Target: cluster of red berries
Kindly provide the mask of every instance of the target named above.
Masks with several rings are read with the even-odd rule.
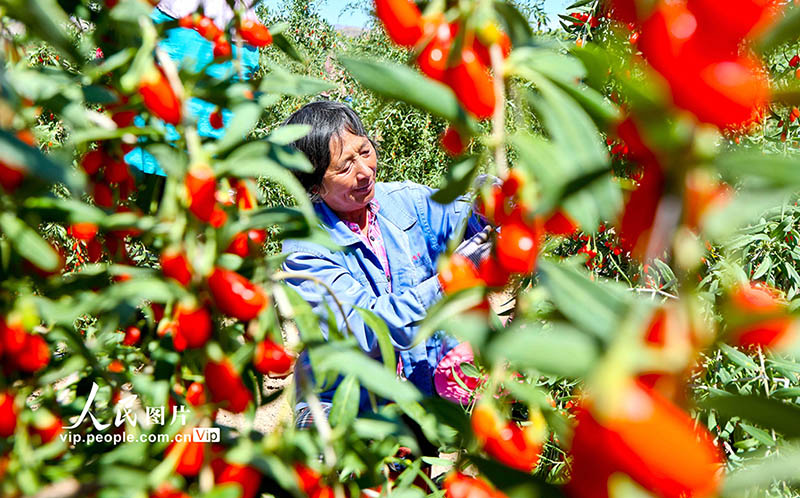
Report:
[[[11,163],[6,161],[0,160],[0,187],[10,194],[15,192],[25,179],[25,174],[26,170],[24,166]],[[21,130],[15,133],[17,139],[30,146],[35,146],[35,138],[30,130]]]
[[[103,208],[111,208],[124,202],[136,189],[136,184],[128,165],[123,156],[131,150],[130,146],[124,145],[117,147],[101,142],[98,147],[85,155],[81,163],[82,167],[92,182],[92,194],[96,205]]]
[[[577,423],[569,453],[572,459],[572,478],[564,490],[574,498],[609,497],[609,480],[614,473],[623,472],[641,486],[659,496],[714,496],[719,488],[722,474],[723,458],[720,451],[713,443],[713,438],[704,427],[695,423],[690,416],[669,400],[641,383],[630,381],[616,395],[615,401],[601,407],[589,396],[585,397],[576,409]],[[658,434],[670,444],[656,447],[652,443],[652,434]]]
[[[213,43],[213,52],[214,58],[219,58],[223,59],[230,58],[232,53],[232,47],[230,42],[224,31],[219,28],[212,19],[197,13],[183,17],[179,21],[179,26],[184,28],[196,30],[203,38]],[[272,43],[272,37],[268,29],[262,24],[257,21],[245,18],[240,21],[238,28],[238,32],[245,42],[256,47],[263,47]]]
[[[747,347],[758,345],[774,349],[786,348],[796,343],[798,336],[798,330],[790,313],[788,303],[781,295],[780,291],[762,282],[751,282],[741,284],[734,287],[729,294],[726,302],[728,325],[728,341],[738,346]]]
[[[165,452],[165,456],[176,456],[176,463],[175,472],[185,477],[197,477],[205,463],[207,448],[210,449],[211,457],[210,465],[214,479],[214,484],[234,483],[236,488],[240,488],[238,496],[245,498],[253,498],[259,489],[261,481],[261,472],[253,466],[229,462],[222,456],[224,452],[224,446],[217,444],[210,445],[204,442],[181,440],[170,445]],[[172,498],[188,496],[182,492],[174,489],[168,483],[160,487],[149,496],[153,498]],[[187,436],[191,435],[191,429],[183,432]]]
[[[528,183],[524,175],[518,170],[512,170],[501,185],[492,186],[488,195],[479,199],[476,210],[495,227],[493,252],[477,268],[466,258],[453,254],[440,269],[439,279],[445,293],[453,293],[459,290],[476,286],[496,288],[505,286],[513,274],[528,275],[535,271],[541,241],[546,234],[555,235],[568,235],[577,231],[577,225],[564,211],[558,210],[546,216],[534,216],[532,211],[527,207],[520,194]]]
[[[568,15],[576,20],[571,21],[574,26],[582,26],[587,25],[592,28],[596,28],[600,26],[601,20],[603,18],[596,17],[588,13],[582,12],[576,12]]]
[[[494,112],[496,101],[493,76],[490,72],[491,62],[489,47],[494,44],[500,45],[503,57],[507,57],[511,50],[510,38],[494,23],[489,22],[477,32],[466,33],[458,55],[451,52],[462,26],[456,22],[447,22],[442,14],[424,18],[417,6],[410,0],[375,0],[376,15],[383,23],[388,35],[396,44],[417,49],[416,61],[419,68],[426,76],[449,86],[466,110],[479,119],[490,118]],[[467,142],[455,128],[449,128],[442,137],[443,146],[448,153],[455,155],[463,153]]]
[[[724,4],[711,0],[660,1],[646,14],[637,10],[638,3],[633,0],[616,0],[614,4],[617,17],[626,22],[640,22],[642,29],[639,47],[651,66],[667,80],[676,105],[694,114],[700,121],[714,124],[722,128],[740,126],[752,120],[766,105],[769,94],[768,80],[761,61],[753,55],[740,53],[740,46],[743,40],[753,37],[773,19],[775,3],[771,0],[738,0]]]
[[[488,483],[482,479],[469,476],[460,472],[453,472],[447,475],[443,483],[446,498],[507,498],[506,494],[499,490],[495,489]]]
[[[512,420],[506,420],[501,416],[490,402],[481,402],[475,406],[471,415],[471,425],[474,433],[484,451],[498,461],[510,467],[526,472],[531,472],[538,464],[546,434],[544,417],[538,411],[530,410],[529,425],[522,427]]]
[[[9,375],[15,371],[33,373],[43,368],[49,363],[51,354],[48,344],[41,335],[27,332],[20,322],[8,322],[0,316],[0,356],[3,362],[3,375]]]
[[[612,156],[616,156],[621,159],[625,158],[629,153],[629,148],[624,142],[620,141],[615,141],[614,139],[608,138],[606,141],[607,145],[611,146],[610,153]]]
[[[63,431],[62,420],[57,416],[49,412],[45,408],[40,408],[37,412],[31,424],[27,428],[31,436],[38,436],[42,444],[46,444],[52,441]],[[20,414],[18,404],[16,398],[16,394],[12,391],[4,391],[0,393],[0,437],[4,438],[8,438],[14,435],[17,429]],[[2,478],[5,470],[3,466],[4,462],[0,461],[0,478]],[[6,456],[0,456],[1,460]]]

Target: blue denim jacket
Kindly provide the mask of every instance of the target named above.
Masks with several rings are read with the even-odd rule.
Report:
[[[329,285],[343,306],[349,326],[362,350],[375,359],[380,358],[378,342],[373,332],[366,326],[353,305],[371,310],[386,322],[394,345],[402,362],[404,376],[416,385],[425,396],[435,393],[432,378],[434,370],[440,359],[458,343],[455,339],[436,334],[424,343],[411,348],[418,330],[414,324],[424,318],[426,312],[442,295],[436,269],[437,258],[445,251],[450,238],[465,218],[469,217],[466,233],[467,238],[480,231],[484,225],[472,212],[472,206],[463,198],[445,206],[429,199],[433,189],[409,182],[376,183],[375,198],[380,206],[378,218],[391,272],[391,293],[379,259],[337,216],[324,202],[316,204],[315,209],[324,229],[329,232],[333,241],[346,250],[337,252],[313,243],[300,240],[286,240],[281,250],[288,255],[284,263],[284,270],[313,275]],[[327,304],[336,314],[338,328],[346,333],[343,317],[325,289],[310,280],[290,279],[286,282],[299,292],[321,318],[320,325],[327,339]],[[307,355],[303,352],[296,366],[310,375]],[[320,394],[320,400],[328,402],[332,400],[337,381],[333,387]],[[368,398],[362,388],[361,411],[368,409]],[[298,389],[298,408],[304,406]]]

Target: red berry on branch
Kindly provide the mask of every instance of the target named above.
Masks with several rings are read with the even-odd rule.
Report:
[[[14,394],[8,391],[0,392],[0,437],[8,438],[12,436],[16,429],[18,414]]]
[[[174,315],[174,320],[176,327],[173,331],[173,343],[177,351],[182,351],[188,348],[198,348],[204,346],[211,337],[213,325],[211,315],[208,310],[203,307],[194,308],[179,304]]]
[[[175,125],[180,123],[182,116],[182,104],[175,94],[168,80],[163,72],[160,68],[154,67],[144,73],[139,85],[139,92],[144,100],[144,104],[154,115],[168,123]]]
[[[22,349],[12,360],[18,369],[24,372],[33,373],[38,371],[47,366],[50,361],[51,355],[49,347],[46,341],[39,334],[27,334]]]
[[[442,146],[447,153],[452,156],[459,156],[465,151],[466,145],[458,131],[453,126],[448,126],[441,137]]]
[[[498,490],[493,489],[486,481],[478,478],[468,476],[460,472],[451,472],[445,479],[443,483],[446,498],[507,498],[505,494]]]
[[[440,267],[437,276],[440,284],[445,294],[452,294],[461,290],[483,285],[483,281],[479,278],[477,270],[472,262],[467,258],[454,252]]]
[[[213,52],[214,58],[221,58],[223,59],[230,58],[232,54],[232,47],[229,41],[223,36],[218,38],[214,41]]]
[[[195,22],[193,27],[199,34],[207,40],[212,42],[224,34],[220,29],[219,29],[211,18],[204,16],[199,16]]]
[[[160,259],[162,271],[165,277],[170,278],[175,280],[185,287],[189,285],[192,277],[192,269],[184,252],[175,247],[164,249],[161,255]]]
[[[172,443],[168,446],[165,452],[165,457],[169,458],[173,453],[177,455],[177,463],[175,468],[175,472],[185,477],[195,476],[199,473],[204,461],[205,455],[205,443],[191,440],[181,440]],[[192,432],[183,432],[184,437],[188,438]]]
[[[193,382],[187,387],[185,396],[188,403],[193,406],[198,406],[202,405],[206,403],[206,398],[205,389],[202,383],[198,382]]]
[[[471,47],[465,47],[462,52],[460,59],[455,66],[447,69],[445,73],[445,81],[451,88],[465,109],[480,119],[485,119],[492,116],[496,104],[493,80],[486,67],[478,59]]]
[[[34,418],[33,424],[30,427],[32,433],[39,436],[42,444],[46,444],[54,440],[63,430],[62,420],[58,417],[48,412],[46,412]]]
[[[224,126],[222,113],[220,109],[217,109],[211,113],[209,117],[209,122],[213,129],[220,129]]]
[[[199,219],[205,222],[211,222],[212,218],[215,214],[216,202],[216,180],[213,169],[207,164],[202,163],[191,166],[189,171],[185,179],[185,185],[187,190],[189,203],[189,210]]]
[[[422,73],[434,80],[442,82],[444,81],[447,64],[450,51],[457,29],[457,25],[442,21],[432,26],[433,36],[431,40],[422,50],[417,57],[417,63]]]
[[[474,408],[471,418],[471,426],[476,437],[485,451],[496,460],[508,466],[528,473],[538,464],[544,440],[543,420],[523,429],[513,421],[504,421],[489,403],[480,403]]]
[[[718,43],[735,46],[739,44],[743,38],[755,36],[765,29],[776,17],[778,4],[777,0],[732,0],[722,3],[712,0],[687,0],[687,6],[697,18],[700,28],[706,30],[713,30],[714,36]]]
[[[268,303],[268,299],[262,289],[237,273],[217,266],[208,279],[208,285],[215,303],[222,313],[246,321],[255,318]]]
[[[375,9],[376,15],[382,22],[389,38],[397,44],[402,46],[413,47],[420,39],[423,33],[422,28],[423,22],[421,13],[416,5],[410,0],[375,0]]]
[[[84,157],[81,164],[85,172],[90,176],[95,175],[101,167],[105,166],[110,160],[101,146],[97,149],[88,152]]]
[[[249,19],[243,19],[239,27],[239,32],[243,40],[249,44],[256,47],[264,47],[269,45],[272,43],[273,39],[267,27],[256,21]]]
[[[208,361],[204,371],[205,380],[213,402],[218,403],[225,409],[235,413],[239,413],[245,410],[248,405],[252,400],[252,396],[250,392],[244,384],[241,378],[234,368],[230,361],[226,359],[221,362]]]
[[[573,479],[566,488],[571,496],[584,497],[607,496],[607,491],[597,494],[602,489],[607,490],[607,479],[614,472],[625,473],[647,490],[659,496],[714,496],[718,490],[723,462],[720,452],[713,444],[713,439],[706,429],[696,423],[683,411],[656,392],[639,383],[631,384],[618,394],[619,400],[609,413],[597,414],[584,403],[578,410],[576,427],[570,452],[573,458]],[[657,433],[664,445],[652,445],[652,436]]]
[[[542,234],[538,226],[531,227],[521,222],[514,221],[502,225],[498,233],[495,249],[499,264],[510,273],[529,274],[535,271],[540,239]]]
[[[242,498],[253,498],[258,491],[261,480],[261,473],[254,466],[236,464],[223,461],[211,466],[214,470],[215,480],[215,484],[220,485],[226,483],[235,483],[235,488],[239,488],[241,492],[239,495]]]
[[[253,360],[254,366],[257,371],[263,374],[273,376],[284,376],[290,373],[295,359],[286,351],[282,345],[276,343],[269,338],[267,338],[257,344],[255,350]]]
[[[88,242],[94,239],[98,231],[98,227],[95,223],[87,222],[78,222],[70,225],[67,231],[70,236],[82,241]]]
[[[133,326],[129,326],[125,331],[124,336],[122,343],[124,345],[130,346],[134,346],[138,344],[141,339],[141,330],[137,327]]]

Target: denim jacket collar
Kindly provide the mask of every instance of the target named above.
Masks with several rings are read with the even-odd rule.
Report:
[[[334,243],[344,247],[353,245],[361,242],[357,235],[352,231],[323,200],[314,204],[315,211],[321,222],[328,227],[331,238]],[[379,217],[391,223],[401,230],[407,230],[416,222],[416,218],[394,202],[391,197],[387,196],[383,184],[375,183],[375,196],[380,206]]]

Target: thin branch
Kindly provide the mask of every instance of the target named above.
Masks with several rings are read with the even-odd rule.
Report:
[[[506,158],[504,139],[505,127],[505,97],[504,74],[504,60],[502,50],[499,44],[495,42],[491,45],[489,50],[493,73],[494,73],[493,83],[495,95],[495,107],[492,119],[492,126],[493,128],[491,141],[494,148],[496,173],[498,177],[503,178],[507,176],[508,170]]]
[[[678,299],[678,296],[666,292],[660,289],[646,288],[631,288],[630,291],[639,292],[646,292],[656,294],[672,299]]]
[[[333,291],[325,282],[314,276],[297,272],[278,271],[273,274],[272,278],[276,280],[299,279],[311,281],[323,287],[330,295],[336,304],[344,320],[348,332],[352,336],[353,332],[348,322],[347,317],[341,302],[338,299]]]
[[[320,437],[323,447],[323,456],[326,464],[331,468],[335,466],[337,458],[331,440],[332,430],[327,417],[320,401],[309,382],[309,380],[304,369],[300,368],[295,371],[296,378],[300,385],[312,416],[313,421]]]

